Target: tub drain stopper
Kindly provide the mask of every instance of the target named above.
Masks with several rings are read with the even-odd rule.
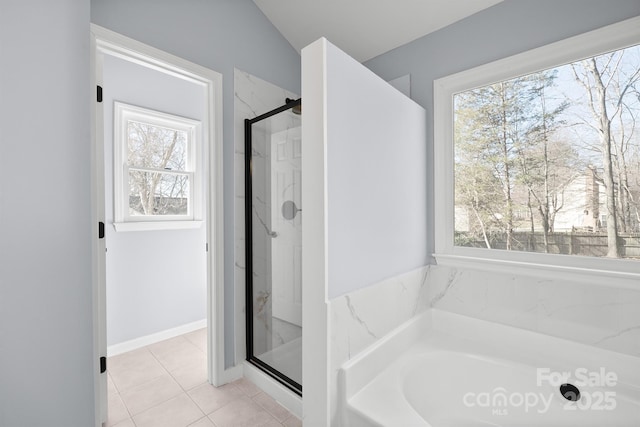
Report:
[[[560,385],[560,391],[563,397],[568,400],[571,401],[577,401],[579,400],[581,395],[579,390],[575,385],[567,383]]]

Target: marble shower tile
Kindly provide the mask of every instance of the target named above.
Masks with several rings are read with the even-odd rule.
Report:
[[[235,238],[235,252],[234,283],[236,291],[236,322],[238,342],[242,343],[236,349],[237,360],[244,358],[245,352],[244,348],[245,314],[244,300],[245,274],[245,224],[244,203],[245,186],[244,147],[244,120],[264,113],[284,104],[286,98],[297,98],[297,95],[240,70],[236,69],[234,73],[234,154],[234,196],[235,222],[234,226]],[[265,351],[270,347],[269,338],[272,328],[270,319],[270,310],[259,310],[256,314],[256,326],[254,330],[257,342],[265,344],[255,351]],[[267,270],[266,264],[267,260],[257,257],[254,269],[254,280],[257,290],[256,295],[262,291],[261,298],[267,298],[271,291],[266,278]],[[269,242],[265,233],[262,237],[259,233],[253,244],[265,247]],[[259,195],[261,190],[264,194],[264,188],[260,189],[260,181],[257,181],[257,187],[253,192]],[[264,218],[264,212],[260,211],[253,219]],[[265,156],[264,150],[258,150],[254,155]]]

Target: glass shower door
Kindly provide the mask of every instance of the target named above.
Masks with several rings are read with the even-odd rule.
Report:
[[[245,151],[247,171],[246,195],[247,240],[247,359],[298,393],[302,391],[302,342],[301,224],[302,218],[300,183],[301,179],[301,133],[300,100],[287,102],[284,106],[251,120],[247,120],[245,126]]]

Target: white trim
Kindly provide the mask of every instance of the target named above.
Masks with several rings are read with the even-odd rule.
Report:
[[[203,179],[202,168],[205,163],[201,158],[203,150],[202,127],[201,121],[159,111],[115,101],[113,107],[113,124],[114,146],[113,154],[114,204],[114,215],[115,223],[151,221],[190,221],[202,219]],[[130,188],[128,180],[129,169],[145,170],[128,164],[126,156],[128,141],[128,129],[126,124],[130,121],[134,121],[146,123],[156,126],[183,131],[188,134],[186,152],[186,164],[184,170],[176,171],[163,171],[152,169],[147,171],[169,174],[173,173],[187,175],[189,180],[189,203],[187,215],[147,215],[131,216],[129,206]],[[154,229],[167,229],[163,227]],[[140,226],[140,230],[146,229]]]
[[[203,319],[198,321],[193,322],[180,326],[155,333],[113,345],[107,347],[107,356],[110,357],[141,348],[162,341],[182,335],[207,327],[207,319]]]
[[[130,221],[132,222],[113,223],[114,229],[118,232],[142,231],[159,230],[193,229],[201,228],[203,221]]]
[[[205,209],[207,228],[207,240],[209,248],[207,262],[208,367],[209,382],[217,386],[223,384],[223,380],[229,376],[224,367],[224,248],[223,197],[223,104],[222,75],[214,71],[116,33],[91,23],[91,59],[93,68],[98,54],[107,53],[180,78],[203,85],[207,94],[206,112],[202,130],[203,146],[202,158],[206,159],[208,175],[204,176],[205,186],[203,190],[208,196],[208,203]],[[104,150],[100,151],[104,134],[102,126],[92,126],[95,151],[92,166],[95,196],[93,201],[94,236],[97,236],[97,220],[104,221],[104,215],[99,208],[100,199],[104,203],[104,171],[95,163],[98,155],[102,161]],[[94,336],[99,336],[103,333],[106,313],[100,313],[94,304]],[[99,282],[100,274],[94,264],[94,297],[104,291],[104,285]],[[101,121],[101,107],[96,107],[97,103],[92,98],[91,103],[95,119]],[[100,254],[100,242],[105,242],[94,237],[94,245],[97,260],[104,256],[104,251]],[[96,402],[104,397],[96,384]],[[94,343],[96,354],[101,354],[99,343]],[[92,81],[92,95],[94,93],[96,81]],[[99,73],[95,67],[92,79]]]
[[[303,406],[303,399],[271,377],[252,365],[245,360],[242,365],[243,369],[243,376],[254,384],[263,391],[270,396],[289,411],[299,418],[302,418]]]
[[[329,335],[331,318],[328,313],[328,272],[327,259],[328,242],[327,165],[327,113],[326,109],[327,83],[327,57],[328,41],[323,38],[302,49],[302,94],[305,104],[305,111],[302,117],[302,138],[304,142],[302,149],[302,204],[305,208],[305,219],[302,223],[302,281],[304,288],[302,295],[302,340],[304,397],[303,402],[303,420],[305,425],[326,426],[330,425],[330,342]]]
[[[621,22],[461,72],[434,81],[434,178],[435,216],[435,258],[441,264],[476,266],[491,264],[493,271],[499,270],[507,272],[524,271],[531,273],[540,269],[552,275],[571,273],[573,280],[581,280],[576,274],[584,278],[596,276],[603,284],[607,279],[640,279],[639,266],[637,261],[577,256],[569,256],[460,247],[454,247],[453,231],[454,227],[453,118],[453,95],[460,92],[568,63],[640,43],[640,17],[635,17]]]
[[[104,239],[98,239],[99,222],[105,223],[104,170],[104,151],[103,104],[96,102],[96,85],[102,85],[102,58],[97,55],[96,40],[93,34],[90,38],[90,97],[89,102],[91,113],[90,117],[91,141],[91,196],[92,240],[91,244],[92,256],[92,295],[93,329],[94,387],[94,404],[95,410],[94,425],[99,426],[106,422],[108,414],[107,401],[107,375],[100,373],[100,357],[106,357],[107,348],[106,339],[106,245]]]

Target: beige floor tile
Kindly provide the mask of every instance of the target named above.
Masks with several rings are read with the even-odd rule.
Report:
[[[210,414],[209,417],[217,427],[260,427],[270,425],[277,421],[266,411],[250,399],[246,397],[241,398],[233,401],[227,405]]]
[[[120,394],[122,398],[131,415],[135,415],[172,398],[183,392],[179,384],[167,373],[155,379],[141,385],[129,389]]]
[[[262,392],[263,391],[254,384],[245,378],[240,378],[242,379],[237,380],[232,383],[240,389],[244,393],[249,397],[253,397]]]
[[[206,363],[202,363],[201,361],[197,361],[197,362],[185,365],[171,371],[171,374],[184,390],[189,390],[197,386],[207,382],[207,370]]]
[[[127,419],[121,422],[112,427],[136,427],[132,420],[131,419]]]
[[[107,389],[109,394],[116,393],[118,393],[118,391],[114,384],[110,374],[111,373],[107,372]]]
[[[286,427],[302,427],[302,421],[294,415],[291,416],[291,417],[282,422],[282,425]]]
[[[186,394],[183,393],[178,396],[145,411],[132,417],[136,427],[185,427],[200,419],[205,415],[197,406]]]
[[[184,337],[189,341],[195,345],[201,350],[206,353],[207,351],[207,328],[202,328],[204,329],[197,330],[190,333],[185,334]]]
[[[169,351],[164,351],[158,354],[154,353],[157,359],[164,367],[166,369],[171,372],[187,365],[200,363],[206,366],[206,354],[193,344],[184,339],[184,343],[178,346]]]
[[[112,357],[108,361],[108,371],[114,384],[120,393],[130,388],[143,384],[156,378],[165,373],[164,369],[152,354],[145,348],[137,350]]]
[[[161,356],[167,353],[172,352],[188,344],[191,344],[183,335],[179,336],[155,343],[147,346],[148,350],[156,356]]]
[[[216,427],[213,423],[208,417],[205,417],[201,419],[192,424],[189,425],[189,427]]]
[[[115,356],[109,357],[107,366],[109,372],[116,372],[142,366],[148,363],[152,363],[156,360],[146,347]]]
[[[209,414],[238,399],[244,397],[244,395],[238,388],[231,384],[227,384],[219,387],[215,387],[207,383],[193,389],[188,392],[189,395],[205,414]]]
[[[166,371],[155,359],[154,362],[145,365],[138,368],[134,368],[113,372],[111,374],[113,381],[118,390],[122,393],[134,387],[141,385],[157,378],[166,373]]]
[[[108,398],[107,405],[108,403],[107,424],[106,422],[107,427],[114,426],[122,421],[130,418],[130,415],[126,407],[118,393],[112,393],[108,394]]]
[[[262,392],[252,398],[255,402],[270,413],[274,418],[280,422],[284,421],[292,415],[288,410],[281,405],[270,396],[263,392]]]

